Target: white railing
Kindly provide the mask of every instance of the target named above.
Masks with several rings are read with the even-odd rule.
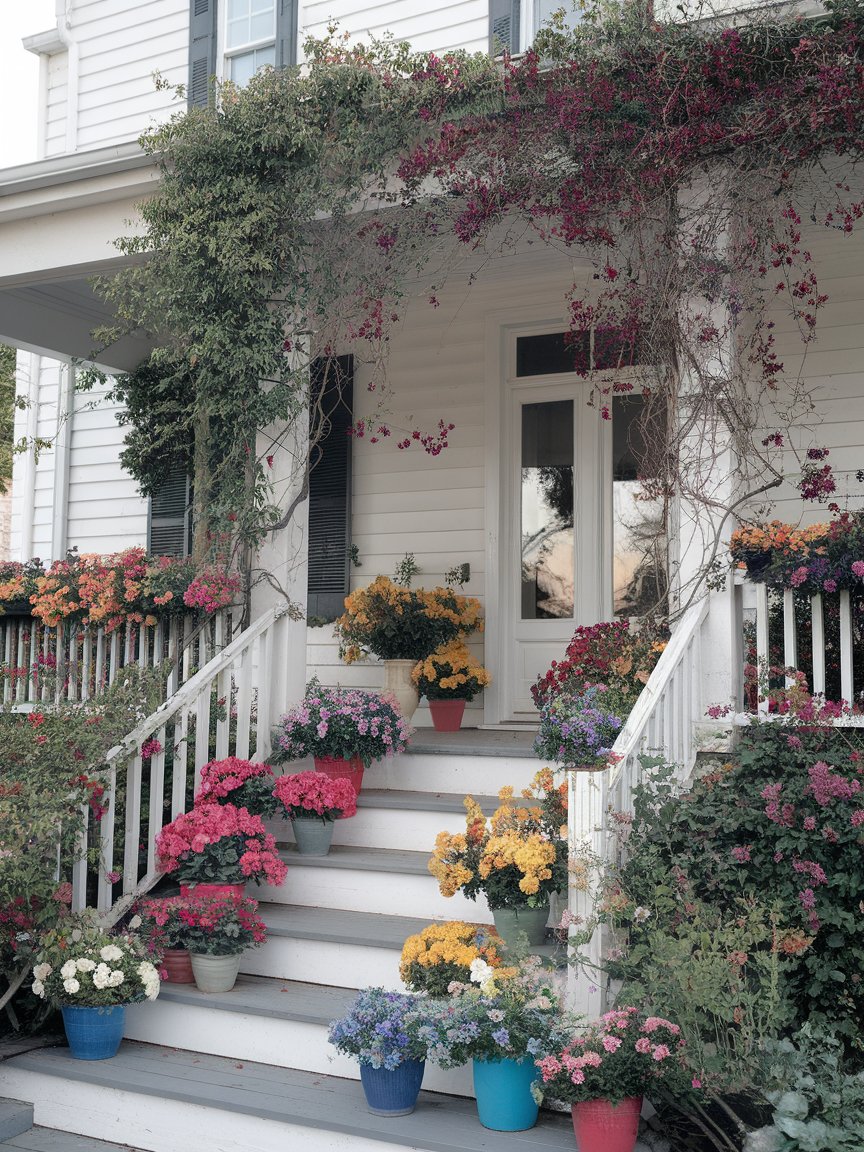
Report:
[[[97,829],[84,811],[82,851],[72,873],[73,909],[91,905],[105,911],[121,898],[147,887],[156,877],[155,839],[164,824],[188,808],[198,787],[200,768],[213,758],[221,759],[230,755],[262,761],[270,754],[270,730],[283,707],[287,664],[287,614],[274,608],[257,620],[183,683],[166,702],[134,729],[106,756],[104,810]],[[99,866],[94,870],[87,861],[88,835],[99,852]]]
[[[755,644],[755,666],[761,683],[758,690],[745,682],[743,653],[736,672],[735,695],[736,707],[768,715],[770,704],[763,682],[772,667],[779,664],[786,670],[794,670],[806,663],[810,692],[852,705],[861,703],[861,692],[855,693],[854,635],[856,623],[860,626],[849,589],[813,595],[805,608],[801,602],[803,598],[792,589],[774,590],[762,583],[748,581],[743,574],[738,574],[735,585],[735,614],[737,634],[742,637],[742,649],[746,621],[750,618]],[[807,653],[799,650],[799,635],[805,622],[809,625],[810,639]],[[827,672],[830,664],[839,663],[839,676],[829,683]],[[826,624],[830,618],[832,624],[830,641]],[[787,675],[787,685],[793,680]]]
[[[680,780],[688,779],[696,759],[695,725],[701,718],[701,628],[709,610],[707,597],[684,613],[613,746],[614,768],[601,772],[570,772],[568,789],[569,809],[568,825],[570,854],[577,857],[587,849],[590,856],[603,862],[614,860],[617,848],[614,823],[616,819],[633,813],[633,791],[642,778],[641,757],[654,754],[662,755],[668,764],[675,765]],[[592,1020],[605,1012],[605,983],[601,972],[605,940],[599,927],[581,952],[589,967],[571,970],[569,997],[572,1008]],[[591,886],[574,888],[571,881],[570,910],[579,920],[574,929],[591,922],[595,914],[595,891]]]
[[[228,609],[202,620],[200,616],[187,615],[151,626],[129,623],[110,631],[100,627],[64,624],[49,627],[33,616],[0,615],[0,670],[2,674],[2,704],[24,707],[49,700],[82,701],[99,695],[114,681],[121,670],[132,663],[147,669],[169,661],[173,665],[165,686],[166,699],[198,668],[203,666],[230,641],[239,624],[240,612]]]

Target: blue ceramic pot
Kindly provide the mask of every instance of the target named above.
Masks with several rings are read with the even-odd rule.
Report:
[[[62,1006],[61,1011],[72,1058],[84,1060],[95,1060],[108,1059],[116,1055],[124,1032],[125,1020],[125,1004],[109,1007]]]
[[[386,1116],[398,1116],[410,1114],[414,1110],[425,1070],[425,1061],[417,1060],[409,1060],[404,1062],[395,1069],[377,1068],[361,1063],[360,1074],[369,1112],[375,1115]]]
[[[479,1120],[484,1127],[497,1131],[520,1131],[530,1129],[537,1123],[538,1107],[531,1093],[531,1086],[540,1074],[531,1057],[527,1056],[521,1060],[508,1059],[496,1061],[473,1060],[474,1086]]]

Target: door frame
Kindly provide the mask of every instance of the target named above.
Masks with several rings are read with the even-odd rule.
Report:
[[[515,589],[512,564],[515,526],[511,513],[512,501],[514,419],[517,394],[535,386],[539,394],[545,386],[572,384],[581,379],[574,374],[515,378],[516,337],[566,331],[567,320],[548,305],[491,314],[486,317],[485,357],[486,619],[485,648],[486,662],[493,674],[492,684],[484,691],[484,723],[491,726],[514,721],[512,686],[513,682]],[[593,565],[583,549],[576,551],[583,566],[577,575],[577,588],[588,585],[594,609],[579,609],[579,590],[573,626],[610,617],[612,606],[612,446],[611,421],[603,421],[597,409],[588,407],[584,397],[574,396],[575,405],[583,404],[576,427],[586,428],[585,420],[593,421],[597,433],[589,493],[573,502],[575,539],[596,540]]]

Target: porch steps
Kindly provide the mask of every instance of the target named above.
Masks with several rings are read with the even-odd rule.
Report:
[[[33,1125],[33,1108],[32,1104],[16,1099],[0,1098],[0,1142],[8,1142],[18,1137]]]
[[[131,1135],[139,1147],[154,1152],[283,1152],[288,1147],[310,1152],[342,1152],[356,1145],[370,1152],[383,1152],[401,1147],[430,1152],[573,1152],[573,1131],[568,1117],[542,1111],[537,1127],[522,1133],[489,1132],[478,1123],[473,1101],[422,1091],[414,1114],[386,1119],[368,1114],[358,1081],[126,1041],[111,1061],[87,1062],[72,1060],[65,1049],[48,1049],[16,1057],[3,1067],[12,1091],[25,1084],[34,1101],[37,1121],[44,1126],[60,1125],[105,1140],[121,1140]]]
[[[21,1135],[6,1142],[6,1149],[14,1149],[18,1152],[141,1152],[127,1144],[108,1143],[104,1141],[60,1130],[40,1127],[33,1127]]]

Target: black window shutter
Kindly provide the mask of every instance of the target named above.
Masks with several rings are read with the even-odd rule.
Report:
[[[190,0],[190,31],[189,76],[187,92],[187,102],[189,107],[207,107],[210,101],[210,78],[216,73],[217,67],[216,53],[217,39],[217,14],[218,0]]]
[[[520,37],[521,7],[520,0],[489,0],[489,51],[492,56],[499,56],[505,51],[516,55],[520,50]]]
[[[191,550],[191,480],[183,468],[177,468],[170,473],[150,498],[148,551],[151,555],[188,556]]]
[[[353,356],[314,360],[311,369],[312,438],[318,437],[310,456],[308,552],[308,615],[332,619],[342,613],[344,599],[349,589],[350,560],[351,472],[352,437],[348,434],[353,422]]]
[[[277,0],[276,49],[276,68],[291,67],[297,63],[298,49],[298,5],[297,0]]]

